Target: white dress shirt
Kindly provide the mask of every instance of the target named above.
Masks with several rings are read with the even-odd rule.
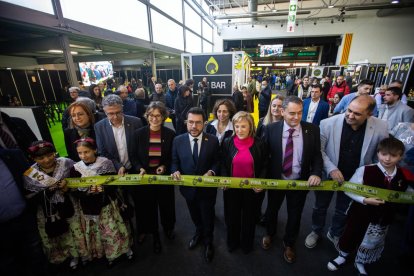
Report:
[[[312,99],[310,102],[310,103],[306,119],[307,122],[312,123],[317,109],[320,101],[320,99],[316,102],[315,103]]]
[[[109,122],[111,124],[118,152],[119,158],[120,158],[120,162],[126,169],[130,169],[131,168],[131,164],[128,155],[127,143],[126,139],[124,123],[124,119],[123,118],[122,124],[118,127],[116,127]]]
[[[199,140],[197,141],[198,147],[198,157],[200,154],[201,146],[203,133],[202,132],[199,136],[195,137],[194,137],[189,134],[188,134],[190,142],[191,150],[192,154],[193,153],[194,143],[194,138],[196,138]]]

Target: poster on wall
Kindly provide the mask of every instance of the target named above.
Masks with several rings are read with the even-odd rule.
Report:
[[[387,78],[385,84],[388,84],[393,80],[397,78],[397,76],[400,66],[402,59],[401,57],[393,57],[391,60],[388,72]]]
[[[414,56],[403,56],[402,59],[399,71],[397,75],[396,79],[400,80],[403,84],[403,91],[405,91],[405,88],[412,65]]]
[[[312,73],[311,77],[314,77],[319,78],[319,79],[323,77],[324,67],[315,67],[312,71]]]
[[[375,81],[375,78],[377,70],[377,65],[373,64],[369,65],[367,74],[366,78],[370,80]]]

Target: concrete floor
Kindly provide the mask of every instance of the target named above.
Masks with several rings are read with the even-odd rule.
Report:
[[[149,235],[143,244],[136,249],[136,257],[134,261],[121,260],[115,267],[108,269],[104,261],[97,261],[79,269],[73,272],[65,267],[57,270],[58,275],[86,275],[90,276],[97,275],[102,276],[117,275],[175,275],[274,275],[357,275],[352,262],[336,272],[330,272],[326,267],[328,261],[337,255],[333,245],[325,239],[315,249],[309,249],[304,246],[304,239],[310,231],[312,208],[314,200],[313,192],[309,193],[303,214],[301,232],[296,246],[297,252],[297,263],[289,264],[284,261],[282,254],[281,240],[286,220],[286,208],[284,204],[280,212],[280,220],[277,238],[270,250],[264,251],[260,246],[260,241],[265,229],[257,225],[254,251],[246,255],[239,250],[229,253],[226,246],[226,231],[224,222],[222,192],[220,190],[217,196],[215,234],[214,242],[216,253],[212,263],[208,264],[204,261],[202,246],[190,251],[186,247],[193,234],[194,229],[184,200],[176,187],[176,207],[177,219],[175,231],[176,235],[175,240],[169,241],[161,234],[162,253],[157,255],[152,252],[152,240]],[[399,265],[399,252],[405,220],[404,216],[398,216],[388,235],[385,249],[382,259],[377,263],[366,267],[371,275],[413,275],[414,269]],[[263,205],[263,211],[267,201]]]

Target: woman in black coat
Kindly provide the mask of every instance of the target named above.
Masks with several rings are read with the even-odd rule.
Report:
[[[169,175],[172,156],[172,143],[176,133],[163,125],[168,116],[168,112],[165,106],[162,102],[156,101],[149,104],[145,116],[148,122],[148,126],[143,127],[135,132],[138,146],[137,159],[140,174],[146,174]],[[137,225],[139,234],[152,234],[153,238],[154,252],[158,254],[161,250],[161,244],[158,231],[158,211],[164,232],[168,239],[174,239],[175,211],[175,205],[174,186],[164,185],[150,185],[138,186],[141,199],[136,207],[136,216],[141,225]]]
[[[175,101],[174,106],[175,113],[176,117],[176,134],[179,135],[187,132],[187,129],[185,123],[187,115],[188,110],[192,107],[193,107],[193,102],[190,87],[184,85],[179,88],[178,95]]]
[[[91,138],[95,140],[95,134],[94,129],[95,117],[91,109],[85,102],[81,101],[76,101],[69,106],[67,110],[68,110],[70,117],[69,127],[64,130],[64,138],[68,157],[76,162],[81,160],[80,159],[76,149],[74,142],[82,138]]]

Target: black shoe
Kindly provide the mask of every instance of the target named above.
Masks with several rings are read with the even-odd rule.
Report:
[[[212,244],[207,244],[205,248],[205,259],[208,263],[211,262],[214,256],[214,248]]]
[[[155,254],[159,254],[160,253],[162,248],[159,235],[158,234],[154,234],[153,237],[153,250]]]
[[[166,239],[173,240],[175,239],[175,235],[174,230],[168,230],[166,231],[165,232],[165,236],[168,238]]]
[[[189,245],[189,249],[192,249],[196,247],[200,241],[200,236],[201,235],[197,234],[190,240]]]

